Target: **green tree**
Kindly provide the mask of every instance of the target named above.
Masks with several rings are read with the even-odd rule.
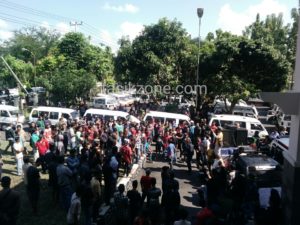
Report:
[[[51,78],[51,85],[50,94],[51,98],[54,103],[62,102],[68,106],[75,104],[78,98],[82,98],[86,99],[89,94],[89,92],[95,85],[96,80],[93,74],[88,73],[82,69],[78,70],[75,65],[71,63],[67,63],[66,65],[54,71]]]
[[[285,57],[277,50],[270,46],[265,45],[262,41],[255,40],[257,41],[250,40],[245,37],[236,36],[226,32],[218,31],[216,39],[203,46],[201,49],[201,62],[200,66],[201,70],[201,74],[200,78],[203,84],[207,85],[207,88],[211,96],[218,96],[224,100],[228,100],[232,103],[227,110],[230,112],[239,99],[244,99],[261,91],[280,91],[285,87],[287,80],[287,76],[289,73],[290,66]],[[207,47],[207,45],[214,43],[214,47]]]
[[[32,65],[16,58],[10,55],[8,55],[4,57],[4,58],[16,75],[17,75],[19,79],[23,84],[28,86],[30,82],[33,78],[32,76],[33,72],[33,67]],[[1,89],[8,88],[14,88],[18,85],[17,82],[9,70],[1,59],[0,60],[0,85]]]
[[[157,24],[146,26],[140,36],[137,37],[131,44],[129,40],[124,39],[120,40],[120,48],[115,61],[116,77],[119,81],[123,81],[131,82],[135,84],[166,85],[175,86],[183,80],[193,77],[195,80],[195,73],[197,57],[197,45],[193,42],[181,23],[175,20],[174,21],[170,21],[165,18],[159,20]]]

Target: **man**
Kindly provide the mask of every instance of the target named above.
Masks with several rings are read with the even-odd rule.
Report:
[[[124,172],[127,177],[128,177],[129,174],[132,161],[132,151],[131,147],[130,147],[127,139],[124,140],[124,145],[122,146],[120,151],[121,151],[122,156],[124,164]]]
[[[188,172],[191,173],[192,171],[191,163],[194,152],[194,146],[191,142],[191,140],[188,136],[185,141],[184,150],[185,156],[186,154],[186,163],[187,161]]]
[[[13,143],[14,145],[15,139],[15,130],[14,130],[12,125],[11,125],[7,127],[5,131],[6,139],[9,143],[5,149],[4,151],[6,152],[9,148],[10,146],[11,148],[11,150],[14,155]]]
[[[81,200],[82,188],[79,186],[73,194],[71,198],[70,207],[67,214],[67,224],[70,225],[79,225],[80,223],[81,205]]]
[[[128,225],[128,208],[129,202],[128,197],[124,195],[125,188],[124,184],[120,184],[118,187],[118,193],[117,191],[114,195],[114,198],[115,212],[116,224]]]
[[[24,157],[23,161],[24,163],[22,167],[24,182],[24,183],[27,188],[28,182],[27,175],[27,171],[30,166],[32,166],[32,164],[30,162],[29,157]]]
[[[14,150],[16,158],[17,168],[17,174],[18,176],[22,176],[23,172],[22,170],[23,164],[23,154],[24,148],[21,142],[19,137],[16,137],[15,139],[15,143],[13,145]]]
[[[148,199],[148,192],[151,187],[151,181],[152,177],[150,177],[151,171],[152,170],[148,169],[146,171],[146,175],[141,177],[140,184],[141,184],[142,192],[142,204],[147,196]]]
[[[221,149],[223,146],[223,135],[222,128],[220,127],[218,127],[216,133],[211,129],[213,135],[215,139],[215,146],[214,151],[215,155],[221,156],[220,155],[221,151]]]
[[[0,191],[0,224],[3,225],[15,225],[16,223],[20,208],[20,194],[10,188],[11,181],[10,177],[6,176],[4,176],[1,180],[1,185],[4,189]]]
[[[27,187],[27,193],[29,201],[31,204],[34,215],[35,214],[37,213],[38,203],[40,192],[40,176],[39,171],[35,166],[31,165],[32,166],[29,166],[26,173],[27,179],[27,184],[26,189]]]
[[[42,133],[40,136],[40,137],[39,141],[36,143],[36,147],[39,153],[39,161],[41,164],[42,168],[42,172],[45,173],[46,173],[47,168],[45,160],[45,157],[46,153],[49,149],[49,143],[48,141]]]
[[[70,203],[72,192],[72,187],[71,189],[72,181],[72,172],[68,167],[64,166],[64,158],[63,156],[59,156],[58,160],[58,164],[59,164],[56,169],[56,171],[58,182],[59,192],[60,202],[61,204],[64,208],[67,211],[70,205]]]
[[[127,196],[129,200],[129,206],[130,220],[130,224],[132,224],[136,216],[138,216],[140,210],[142,205],[141,206],[141,201],[142,199],[141,194],[140,194],[137,189],[138,183],[137,179],[132,182],[132,190],[131,190],[127,192]]]
[[[151,220],[152,224],[159,224],[159,222],[161,218],[161,210],[160,205],[159,198],[161,195],[161,191],[160,189],[156,187],[156,178],[151,178],[151,187],[148,192],[148,204],[150,215]]]

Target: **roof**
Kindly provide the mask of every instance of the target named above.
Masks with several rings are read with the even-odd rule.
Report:
[[[130,114],[126,113],[128,112],[119,111],[111,110],[101,109],[97,109],[92,108],[88,109],[85,113],[86,114],[88,113],[102,115],[106,115],[121,116],[125,117]]]
[[[261,155],[250,155],[252,156],[246,155],[241,155],[240,158],[243,161],[247,164],[247,166],[263,167],[270,166],[275,167],[279,165],[279,163],[273,159],[269,157]]]
[[[149,115],[149,114],[153,116],[161,117],[174,118],[179,119],[190,120],[190,119],[187,115],[181,114],[171,113],[156,111],[151,111],[145,115]]]
[[[253,122],[260,123],[260,121],[254,118],[250,117],[241,116],[228,114],[220,114],[218,115],[214,115],[210,118],[212,119],[210,120],[217,119],[228,121],[248,121]]]
[[[19,110],[19,108],[14,106],[8,105],[4,105],[0,104],[0,109],[3,109],[11,111],[12,110]]]
[[[71,113],[75,111],[76,111],[76,110],[68,108],[55,107],[51,107],[41,106],[40,107],[36,107],[31,110],[46,111],[50,111],[65,112]]]

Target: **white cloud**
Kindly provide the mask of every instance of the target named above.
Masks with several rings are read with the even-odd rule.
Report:
[[[140,23],[133,23],[126,21],[120,25],[120,31],[116,32],[116,37],[117,35],[118,39],[122,37],[123,36],[128,36],[130,40],[132,40],[139,35],[144,28],[144,26]]]
[[[138,7],[131,4],[120,5],[116,6],[109,4],[111,3],[106,3],[103,7],[103,9],[108,10],[119,12],[121,12],[136,13],[140,10],[139,9]]]
[[[281,4],[275,0],[263,0],[258,4],[249,6],[246,10],[238,12],[233,10],[230,4],[223,5],[220,11],[219,15],[218,24],[222,30],[230,31],[234,34],[241,34],[245,27],[251,24],[255,19],[258,12],[263,20],[267,15],[274,13],[276,14],[283,13],[283,15],[289,15],[287,5]]]
[[[6,23],[4,20],[0,19],[0,28],[4,29],[8,27],[7,21]]]
[[[0,30],[0,40],[7,40],[12,37],[13,37],[13,32],[4,30]]]
[[[50,25],[47,21],[43,21],[40,26],[47,29],[48,30],[50,30]]]
[[[66,23],[62,22],[58,23],[57,23],[55,27],[57,28],[55,29],[63,35],[71,31],[70,25]]]
[[[1,41],[6,40],[10,39],[9,38],[13,37],[13,32],[9,31],[8,28],[9,27],[6,21],[0,19],[0,39]]]

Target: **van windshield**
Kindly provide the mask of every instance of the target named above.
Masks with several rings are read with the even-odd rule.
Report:
[[[96,99],[94,100],[95,104],[105,104],[105,99],[101,99],[103,98],[99,99]]]
[[[11,110],[13,111],[9,111],[12,117],[16,117],[20,114],[18,110]]]

